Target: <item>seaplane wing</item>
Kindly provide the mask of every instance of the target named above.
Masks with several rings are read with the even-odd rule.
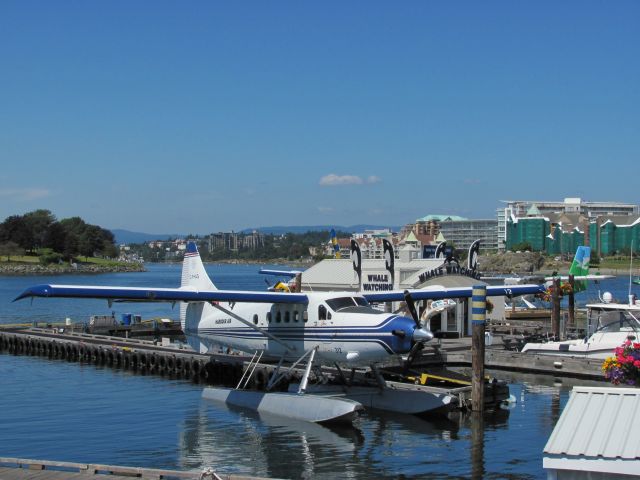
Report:
[[[411,289],[407,290],[414,300],[457,298],[468,298],[472,297],[473,288],[469,287],[453,288],[434,287],[426,289]],[[506,296],[510,297],[540,293],[544,292],[545,289],[543,285],[535,284],[527,285],[515,285],[487,286],[487,296]],[[405,291],[397,290],[384,292],[362,293],[363,296],[370,302],[374,303],[405,300]]]
[[[286,270],[266,269],[260,269],[259,273],[261,274],[279,276],[294,277],[298,274],[302,273],[302,271],[298,270]]]
[[[576,275],[573,277],[575,281],[596,281],[615,278],[615,276],[613,275],[587,274],[589,275]],[[555,276],[544,277],[544,281],[552,281],[556,279],[563,281],[568,281],[570,277],[569,275],[559,275]]]
[[[44,284],[30,287],[18,296],[14,301],[31,297],[54,297],[105,299],[114,301],[181,302],[243,302],[293,304],[308,304],[308,296],[300,293],[282,293],[236,290],[197,290],[186,288],[149,288],[106,286],[88,286]]]

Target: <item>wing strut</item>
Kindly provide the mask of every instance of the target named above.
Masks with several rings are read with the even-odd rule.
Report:
[[[216,303],[212,303],[212,305],[219,310],[241,322],[251,328],[261,333],[272,340],[280,344],[286,348],[290,351],[294,351],[297,349],[295,347],[288,344],[282,340],[278,337],[270,333],[266,330],[250,322],[229,310]]]

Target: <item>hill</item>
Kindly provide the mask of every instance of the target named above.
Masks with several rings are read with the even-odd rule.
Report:
[[[178,234],[152,234],[139,232],[135,232],[121,229],[111,229],[110,231],[114,234],[116,244],[135,244],[144,243],[157,240],[167,240],[171,238],[184,238],[184,235]]]
[[[281,235],[287,233],[301,234],[313,231],[330,231],[332,228],[337,231],[352,233],[357,232],[361,232],[365,230],[380,229],[388,228],[395,232],[399,231],[402,227],[394,226],[382,226],[361,224],[363,225],[342,226],[332,225],[298,226],[276,226],[266,227],[248,228],[241,231],[240,233],[248,234],[254,231],[254,230],[264,234]]]
[[[251,228],[246,228],[237,233],[246,234],[250,234],[255,230],[263,234],[280,235],[288,233],[301,234],[311,232],[330,231],[333,227],[336,231],[349,233],[360,232],[367,230],[388,228],[392,231],[397,232],[402,228],[397,226],[383,226],[362,224],[360,225],[346,226],[326,225],[304,226],[274,226]],[[153,234],[140,232],[136,232],[122,229],[110,229],[114,236],[116,244],[139,244],[157,240],[161,241],[170,239],[181,238],[185,238],[185,235],[176,233],[170,234]]]

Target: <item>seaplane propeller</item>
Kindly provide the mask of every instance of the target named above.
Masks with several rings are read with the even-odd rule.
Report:
[[[412,339],[413,344],[408,354],[404,367],[405,371],[408,370],[420,350],[424,349],[424,343],[431,340],[433,337],[433,333],[423,327],[418,316],[414,301],[409,291],[405,289],[404,293],[404,297],[407,308],[416,325],[416,327],[413,332]],[[401,335],[396,331],[392,331],[393,334],[403,337],[406,335],[403,331]]]

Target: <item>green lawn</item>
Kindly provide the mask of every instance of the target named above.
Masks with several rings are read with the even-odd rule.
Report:
[[[127,263],[118,261],[94,257],[79,257],[74,260],[78,263],[85,264],[94,264],[98,265],[109,266],[128,265]],[[34,264],[39,263],[39,256],[23,255],[21,256],[9,256],[9,263],[15,263]],[[2,256],[0,259],[0,263],[8,263],[7,256]]]

